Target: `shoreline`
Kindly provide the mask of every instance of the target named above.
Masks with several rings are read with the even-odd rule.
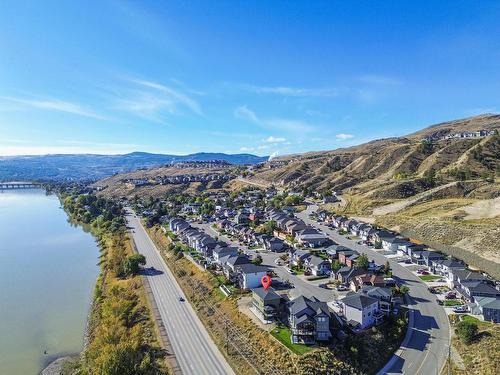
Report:
[[[47,362],[39,373],[39,375],[60,375],[64,364],[67,362],[79,360],[81,355],[85,350],[89,344],[91,325],[91,318],[96,307],[96,302],[95,293],[92,293],[90,303],[88,308],[82,340],[82,349],[76,353],[61,353],[50,356],[52,358]],[[99,251],[98,260],[102,254],[103,249],[99,242],[98,238],[89,226],[79,222],[73,218],[65,209],[60,195],[56,193],[52,193],[58,197],[61,207],[66,214],[71,225],[78,227],[83,231],[92,235]],[[103,270],[98,266],[100,271],[93,285],[93,289],[94,291],[98,284],[103,282]]]

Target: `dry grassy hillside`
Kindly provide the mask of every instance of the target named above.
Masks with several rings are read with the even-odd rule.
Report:
[[[279,185],[299,188],[308,187],[315,189],[330,188],[339,191],[357,194],[371,193],[377,196],[379,188],[391,187],[392,198],[404,198],[434,187],[426,178],[432,169],[438,178],[437,184],[457,180],[457,172],[464,179],[478,178],[493,174],[500,169],[500,139],[494,136],[478,139],[447,140],[433,143],[424,143],[420,141],[422,137],[436,134],[444,135],[467,131],[500,129],[500,115],[484,115],[435,125],[405,137],[379,140],[356,146],[332,151],[311,153],[283,158],[288,163],[282,167],[271,168],[267,165],[257,172],[254,178]],[[382,191],[380,197],[384,197],[388,194]]]
[[[189,192],[194,193],[203,191],[207,189],[219,189],[225,184],[221,181],[195,182],[180,184],[161,184],[155,183],[155,178],[165,176],[198,175],[214,174],[235,175],[238,173],[238,168],[178,168],[170,166],[140,170],[128,173],[120,174],[98,181],[93,186],[101,189],[100,194],[109,197],[122,197],[145,196],[160,197],[169,192]],[[126,181],[135,179],[143,179],[151,181],[151,184],[143,186],[136,186]]]
[[[314,190],[331,189],[342,193],[346,205],[334,208],[348,215],[360,216],[428,243],[442,250],[466,260],[471,264],[500,276],[500,251],[498,243],[500,223],[500,184],[494,182],[500,175],[500,137],[496,135],[475,139],[453,139],[434,142],[422,142],[422,137],[441,136],[462,132],[500,129],[500,115],[483,115],[434,125],[405,137],[379,140],[349,148],[299,155],[282,158],[286,163],[281,166],[265,166],[255,173],[253,179],[300,190],[306,188]]]

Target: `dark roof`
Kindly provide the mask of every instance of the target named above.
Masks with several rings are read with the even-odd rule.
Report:
[[[462,282],[468,280],[487,280],[487,277],[478,272],[476,272],[468,270],[454,270],[453,273],[456,277],[460,278]]]
[[[305,311],[307,315],[313,316],[318,314],[323,313],[330,316],[330,313],[327,304],[318,300],[313,296],[311,300],[304,296],[300,296],[290,302],[290,314],[295,315]]]
[[[433,251],[425,251],[423,252],[422,253],[422,257],[430,259],[443,259],[444,257],[444,255],[440,253]]]
[[[479,293],[488,294],[492,296],[495,296],[500,295],[500,291],[492,286],[491,285],[479,282],[475,283],[473,281],[472,285],[468,286],[469,290],[473,293]]]
[[[280,295],[279,295],[275,292],[274,288],[270,287],[266,290],[264,287],[260,287],[252,290],[255,294],[259,296],[263,301],[275,300],[276,299],[281,299]]]
[[[248,263],[246,264],[241,264],[236,266],[235,268],[239,270],[241,272],[245,274],[252,273],[266,272],[268,271],[268,267],[252,264],[254,263]]]
[[[448,267],[449,268],[465,268],[465,263],[459,260],[452,258],[448,259],[447,259],[437,262],[440,264]]]
[[[379,299],[382,298],[389,299],[393,296],[391,295],[393,294],[391,289],[386,287],[379,287],[368,285],[364,285],[359,291],[359,293],[366,295],[370,297]]]
[[[232,253],[236,254],[238,252],[238,248],[234,247],[216,247],[213,251],[216,253]]]
[[[243,264],[250,263],[248,256],[244,255],[233,255],[225,262],[228,264],[233,265],[231,266],[239,265]]]
[[[329,262],[317,256],[314,255],[313,254],[309,260],[309,263],[314,266],[318,266],[324,263],[329,263]]]
[[[500,310],[500,298],[488,297],[475,297],[476,303],[482,307],[484,310],[484,308],[489,309]]]
[[[354,307],[354,308],[358,309],[362,309],[371,305],[378,302],[378,300],[374,298],[367,296],[363,294],[355,293],[352,294],[347,296],[341,300],[341,302],[348,306]]]

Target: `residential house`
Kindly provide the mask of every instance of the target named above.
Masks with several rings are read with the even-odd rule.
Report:
[[[317,341],[328,341],[332,336],[329,328],[331,315],[326,303],[320,301],[313,297],[311,299],[301,296],[289,302],[289,321],[292,334],[291,339],[292,343],[296,343],[313,344]]]
[[[500,323],[500,298],[496,297],[484,297],[476,296],[475,299],[475,303],[477,307],[479,314],[483,315],[484,320],[496,323]]]
[[[453,287],[462,292],[464,292],[463,290],[464,286],[473,282],[483,282],[488,283],[491,281],[481,273],[464,269],[465,270],[459,269],[454,269],[449,272],[450,277],[452,286]]]
[[[271,323],[274,321],[278,320],[281,313],[282,304],[283,300],[280,295],[275,292],[274,288],[270,287],[267,289],[260,287],[252,290],[252,300],[251,309],[257,317],[265,323]]]
[[[432,269],[434,264],[439,261],[446,259],[446,257],[442,254],[438,252],[426,250],[422,252],[421,256],[423,260],[425,265]]]
[[[386,285],[384,279],[382,275],[373,274],[369,273],[358,275],[350,280],[350,288],[355,292],[362,288],[364,286],[368,286],[383,287]]]
[[[239,251],[238,248],[225,246],[225,247],[220,246],[216,246],[212,251],[213,255],[212,256],[215,262],[220,263],[220,259],[223,257],[230,255],[238,255]]]
[[[309,252],[309,251],[297,249],[291,249],[288,254],[289,258],[289,261],[291,265],[297,266],[300,264],[304,265],[306,260],[312,255]]]
[[[483,281],[468,281],[461,283],[461,290],[464,295],[473,303],[477,297],[483,297],[500,298],[500,291],[490,284]]]
[[[240,211],[235,217],[235,219],[234,219],[237,224],[247,225],[250,221],[249,213]]]
[[[285,245],[283,240],[280,239],[275,237],[268,236],[268,238],[265,238],[263,242],[264,248],[269,251],[275,252],[279,252],[283,251]]]
[[[349,267],[354,267],[356,259],[361,255],[355,250],[349,249],[345,249],[347,250],[341,250],[337,252],[338,254],[338,259],[340,263],[344,264]]]
[[[284,227],[287,234],[294,236],[296,235],[296,233],[306,229],[306,224],[303,222],[299,220],[295,219],[292,219],[285,222]]]
[[[343,315],[350,326],[356,329],[364,329],[376,324],[383,322],[383,314],[379,309],[379,300],[361,293],[350,293],[340,301]]]
[[[311,274],[315,276],[329,275],[331,271],[331,263],[327,260],[325,260],[320,257],[313,255],[310,256],[310,257],[305,260],[305,267],[310,270]]]
[[[431,271],[436,274],[444,277],[449,288],[454,288],[453,279],[453,272],[457,270],[465,270],[467,265],[460,260],[454,258],[445,259],[440,261],[436,261],[432,266]]]
[[[230,282],[235,282],[236,266],[240,265],[245,264],[251,263],[249,258],[247,255],[239,254],[237,255],[230,255],[221,260],[222,269],[225,276]]]
[[[249,289],[256,288],[261,286],[261,278],[267,274],[269,270],[267,267],[253,264],[252,262],[247,264],[241,264],[235,266],[235,281],[239,288],[244,289]]]
[[[300,231],[295,234],[295,238],[300,245],[311,248],[322,246],[328,242],[329,240],[327,236],[320,232],[316,229],[312,227],[308,227]]]
[[[339,256],[339,252],[347,250],[352,250],[344,246],[336,244],[333,245],[331,245],[325,249],[326,254],[332,259],[338,259]]]
[[[352,279],[356,276],[359,275],[364,274],[367,272],[366,271],[360,268],[354,268],[345,266],[341,268],[335,272],[335,279],[343,284],[349,284]]]
[[[394,307],[393,290],[388,287],[384,287],[364,285],[359,291],[360,294],[365,295],[369,297],[377,299],[379,302],[379,310],[385,315],[389,315]]]

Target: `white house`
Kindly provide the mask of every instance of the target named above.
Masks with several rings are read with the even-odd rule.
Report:
[[[379,324],[383,319],[383,313],[379,311],[379,302],[377,299],[358,293],[354,293],[347,296],[340,301],[342,308],[342,312],[348,324],[356,326],[362,330],[375,324]]]
[[[238,286],[242,289],[249,289],[256,288],[262,286],[261,281],[263,276],[267,275],[268,269],[267,267],[257,265],[250,263],[246,264],[242,264],[235,266],[235,271],[237,275],[237,280]]]

